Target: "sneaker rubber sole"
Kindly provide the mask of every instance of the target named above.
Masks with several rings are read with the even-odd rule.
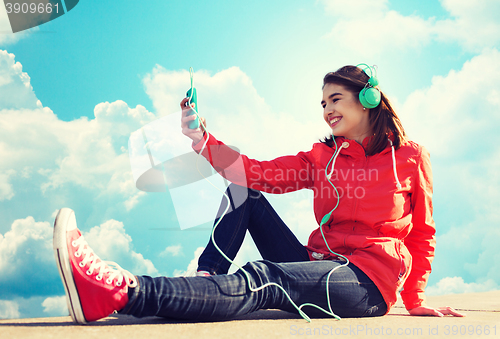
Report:
[[[53,247],[56,261],[66,294],[66,300],[70,315],[74,322],[80,324],[87,324],[80,301],[80,297],[74,280],[68,252],[67,241],[67,231],[76,228],[76,221],[74,211],[68,208],[62,208],[58,213],[55,220],[54,227]]]

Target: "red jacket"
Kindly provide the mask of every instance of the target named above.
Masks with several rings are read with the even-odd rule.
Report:
[[[401,295],[407,309],[425,305],[424,291],[431,268],[435,246],[435,227],[432,215],[432,177],[429,153],[425,148],[411,141],[405,142],[395,153],[394,162],[390,142],[382,152],[366,157],[364,147],[353,140],[336,137],[338,147],[344,144],[335,162],[331,180],[338,190],[340,198],[339,205],[322,229],[331,250],[345,256],[372,279],[382,294],[389,310],[396,301],[398,290],[404,287]],[[325,176],[325,168],[336,150],[323,143],[316,143],[309,152],[300,152],[294,156],[283,156],[270,161],[257,161],[240,154],[210,135],[209,140],[203,154],[216,170],[233,183],[269,193],[284,193],[306,188],[314,190],[314,211],[317,223],[337,205],[337,195]],[[307,247],[311,260],[336,258],[327,248],[318,226],[310,235]],[[192,147],[196,152],[200,152],[207,135],[205,139]],[[235,165],[237,159],[243,164],[244,170]],[[333,169],[330,162],[328,173]],[[398,179],[402,189],[397,188]],[[369,140],[365,139],[364,146]]]

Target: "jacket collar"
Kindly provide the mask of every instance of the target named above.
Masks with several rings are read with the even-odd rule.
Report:
[[[343,137],[336,138],[337,149],[333,151],[335,155],[332,158],[332,167],[328,178],[330,178],[334,170],[335,162],[336,158],[339,156],[341,151],[346,155],[349,155],[354,157],[367,156],[365,151],[367,144],[373,139],[373,136],[365,138],[361,144],[354,140],[350,140]],[[392,161],[394,178],[395,180],[397,189],[401,189],[402,187],[398,177],[397,170],[397,166],[395,154],[395,149],[393,143],[394,136],[392,135],[388,135],[386,147],[380,153],[373,155],[375,156],[387,153],[392,151]]]
[[[337,147],[340,147],[341,144],[345,142],[349,143],[349,146],[346,148],[344,147],[341,152],[349,155],[356,155],[360,154],[365,156],[368,145],[374,138],[374,136],[365,137],[361,144],[354,140],[346,138],[342,136],[338,136],[340,137],[336,137]],[[392,132],[387,134],[387,140],[386,147],[378,154],[384,154],[391,151],[391,144],[389,141],[390,139],[393,143],[395,139]]]

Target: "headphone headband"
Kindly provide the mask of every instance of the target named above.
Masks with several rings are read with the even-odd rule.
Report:
[[[366,83],[364,88],[360,91],[359,96],[359,100],[363,107],[371,109],[377,107],[380,103],[381,99],[381,95],[380,90],[376,87],[379,83],[376,73],[376,66],[370,66],[364,63],[360,63],[355,67],[361,68],[366,75],[369,76],[368,82]],[[369,70],[370,74],[367,73],[367,69]],[[358,66],[367,66],[363,68]]]

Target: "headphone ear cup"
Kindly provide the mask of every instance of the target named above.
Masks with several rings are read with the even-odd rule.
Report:
[[[359,100],[363,107],[371,109],[377,107],[380,103],[381,99],[381,95],[379,90],[376,88],[371,87],[367,88],[364,88],[359,94]]]

